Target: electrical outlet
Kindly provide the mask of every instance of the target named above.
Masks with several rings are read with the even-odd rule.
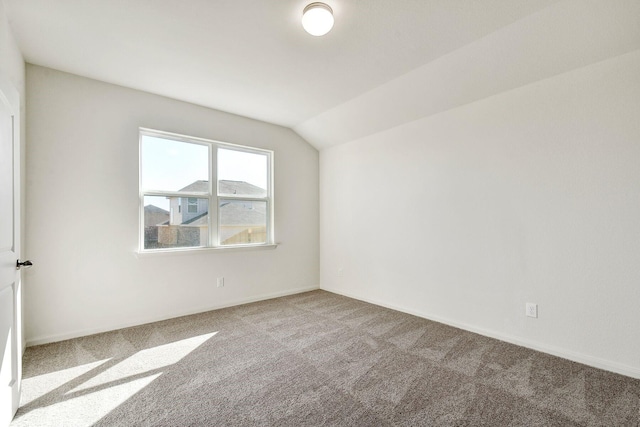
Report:
[[[338,268],[337,272],[337,276],[339,277],[343,277],[344,272],[343,268]]]
[[[224,287],[224,277],[218,277],[217,280],[217,286],[218,288],[223,287]]]
[[[538,318],[538,308],[537,304],[533,303],[526,303],[526,316],[534,318]]]

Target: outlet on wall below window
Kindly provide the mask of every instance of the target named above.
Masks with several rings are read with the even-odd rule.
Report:
[[[218,288],[223,287],[224,287],[224,277],[218,277],[217,280],[217,286]]]
[[[534,318],[538,318],[538,309],[537,304],[533,303],[526,303],[526,316]]]

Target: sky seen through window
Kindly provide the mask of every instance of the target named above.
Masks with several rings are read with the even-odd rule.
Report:
[[[141,144],[142,168],[142,190],[177,191],[199,180],[208,181],[209,177],[209,149],[215,149],[206,144],[191,143],[152,136],[143,135]],[[267,188],[267,156],[261,154],[218,148],[218,180],[224,180],[243,181],[265,189]],[[163,197],[153,197],[153,205],[169,211],[169,200]]]

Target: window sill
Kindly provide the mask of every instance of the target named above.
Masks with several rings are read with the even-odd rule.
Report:
[[[250,251],[271,250],[278,248],[278,243],[274,244],[254,245],[242,245],[218,247],[207,247],[187,248],[169,249],[147,250],[139,250],[134,253],[137,258],[142,258],[162,256],[189,255],[200,253],[226,253]]]

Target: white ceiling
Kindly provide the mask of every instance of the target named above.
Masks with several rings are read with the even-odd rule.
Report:
[[[312,0],[5,0],[13,32],[27,62],[157,94],[293,128],[318,149],[357,138],[611,56],[640,48],[640,1],[634,0],[584,1],[569,0],[325,0],[334,10],[336,24],[331,32],[322,38],[306,34],[299,23],[303,7]]]

